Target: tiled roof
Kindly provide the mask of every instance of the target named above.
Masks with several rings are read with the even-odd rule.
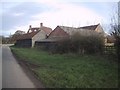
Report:
[[[80,29],[74,27],[62,26],[58,26],[70,35],[74,32],[76,31],[80,31]]]
[[[81,27],[78,28],[90,30],[95,30],[99,24],[95,25],[93,25]]]
[[[45,32],[48,36],[52,31],[52,29],[48,27],[43,26],[39,28],[41,29],[40,30],[46,31]]]
[[[76,32],[87,32],[85,31],[89,29],[85,28],[83,28],[85,29],[81,28],[70,27],[64,26],[59,26],[59,27],[69,34],[70,35],[71,35]]]
[[[45,31],[46,35],[49,35],[51,33],[52,29],[48,27],[43,26],[41,27],[35,27],[30,29],[29,28],[28,33],[21,35],[18,37],[17,36],[17,40],[28,39],[30,39],[40,31],[42,30]],[[29,32],[29,30],[31,30],[31,32]]]
[[[45,32],[48,36],[52,31],[52,29],[48,27],[42,26],[43,27],[39,27],[31,28],[31,31],[36,31],[34,30],[38,31],[41,30],[45,31]]]
[[[18,40],[26,39],[30,39],[40,31],[36,31],[36,32],[27,33],[19,36],[17,39]]]
[[[58,26],[70,35],[75,32],[77,32],[87,30],[95,30],[99,24],[95,25],[93,25],[81,27],[78,28],[65,26]]]

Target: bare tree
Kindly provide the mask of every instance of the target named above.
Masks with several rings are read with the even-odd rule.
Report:
[[[117,14],[114,15],[112,19],[112,24],[111,25],[112,29],[112,33],[110,34],[114,35],[115,39],[115,43],[116,51],[118,58],[119,62],[120,60],[120,0],[118,3],[118,7]],[[115,15],[116,15],[116,16],[115,17]]]

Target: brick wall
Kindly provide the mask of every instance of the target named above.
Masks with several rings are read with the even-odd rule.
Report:
[[[51,32],[48,38],[58,38],[69,37],[69,35],[63,30],[58,26],[57,26],[52,33]]]

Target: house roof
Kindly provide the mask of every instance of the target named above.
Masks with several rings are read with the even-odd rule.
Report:
[[[81,27],[78,28],[82,29],[93,30],[95,30],[99,24],[95,25],[93,25]]]
[[[40,31],[42,30],[47,34],[45,35],[49,35],[51,33],[52,29],[48,27],[42,26],[43,27],[38,27],[30,28],[26,34],[20,35],[18,38],[17,36],[17,40],[28,39],[30,39]],[[31,32],[30,33],[30,31],[31,31]]]
[[[36,31],[42,30],[48,35],[51,33],[52,29],[48,27],[43,26],[41,27],[35,27],[28,30],[29,33],[29,30],[33,31],[31,32]]]
[[[40,30],[46,31],[45,32],[48,36],[52,31],[52,29],[48,27],[43,26],[39,28],[41,29]]]
[[[30,39],[40,31],[35,31],[33,32],[24,34],[17,37],[17,40],[28,39]]]
[[[37,31],[41,28],[37,27],[33,27],[35,28],[31,28],[32,31],[37,30]]]

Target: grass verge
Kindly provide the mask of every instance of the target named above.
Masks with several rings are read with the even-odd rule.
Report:
[[[83,55],[83,56],[72,54],[62,54],[64,55],[56,54],[51,54],[47,52],[31,48],[19,48],[11,47],[12,51],[21,59],[27,61],[25,62],[31,63],[30,66],[32,71],[34,71],[38,77],[47,88],[86,88],[117,88],[118,86],[118,66],[117,62],[111,61],[113,60],[108,60],[108,59],[101,56],[89,55]]]

